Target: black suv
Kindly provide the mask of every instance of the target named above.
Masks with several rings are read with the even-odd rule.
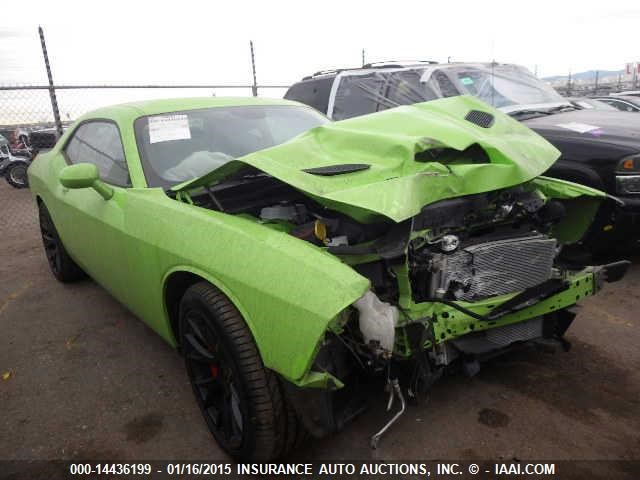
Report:
[[[515,65],[491,63],[462,63],[440,64],[433,62],[423,62],[409,65],[393,63],[370,64],[363,67],[319,72],[291,85],[284,98],[298,101],[314,107],[335,120],[345,119],[403,105],[427,101],[439,98],[467,94],[473,95],[524,123],[557,147],[561,152],[561,158],[548,170],[547,175],[598,188],[622,200],[604,202],[593,225],[586,242],[593,251],[637,244],[640,234],[640,115],[623,112],[580,108],[558,94],[554,89],[537,78],[524,68]]]

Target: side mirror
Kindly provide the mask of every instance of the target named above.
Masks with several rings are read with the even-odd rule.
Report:
[[[113,195],[113,189],[104,183],[99,178],[99,173],[97,168],[94,164],[86,163],[80,163],[64,167],[60,172],[59,177],[60,183],[65,187],[71,189],[92,188],[106,200],[109,200]]]

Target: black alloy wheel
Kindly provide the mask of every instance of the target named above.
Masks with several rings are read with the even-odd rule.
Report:
[[[285,399],[278,379],[275,373],[265,368],[252,335],[240,313],[222,292],[207,282],[199,282],[188,288],[181,301],[179,311],[180,345],[184,356],[187,373],[199,407],[209,428],[219,445],[237,461],[270,461],[280,458],[300,443],[304,436],[304,430]]]
[[[51,217],[47,209],[42,202],[39,202],[38,208],[39,212],[39,221],[41,233],[45,254],[51,270],[54,276],[61,282],[66,283],[78,280],[84,277],[85,275],[81,268],[77,265],[69,255],[64,247]]]

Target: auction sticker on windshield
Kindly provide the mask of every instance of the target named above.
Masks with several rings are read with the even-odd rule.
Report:
[[[556,126],[574,131],[580,133],[585,133],[600,129],[601,127],[592,125],[575,122],[569,122],[571,123],[557,124]]]
[[[188,116],[184,114],[177,114],[175,115],[166,115],[149,117],[148,121],[149,131],[149,143],[155,143],[176,140],[191,139]]]

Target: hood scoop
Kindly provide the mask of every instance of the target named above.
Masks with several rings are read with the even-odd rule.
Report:
[[[468,121],[478,126],[485,128],[489,128],[493,125],[495,118],[492,114],[487,112],[476,110],[470,110],[464,118]]]

